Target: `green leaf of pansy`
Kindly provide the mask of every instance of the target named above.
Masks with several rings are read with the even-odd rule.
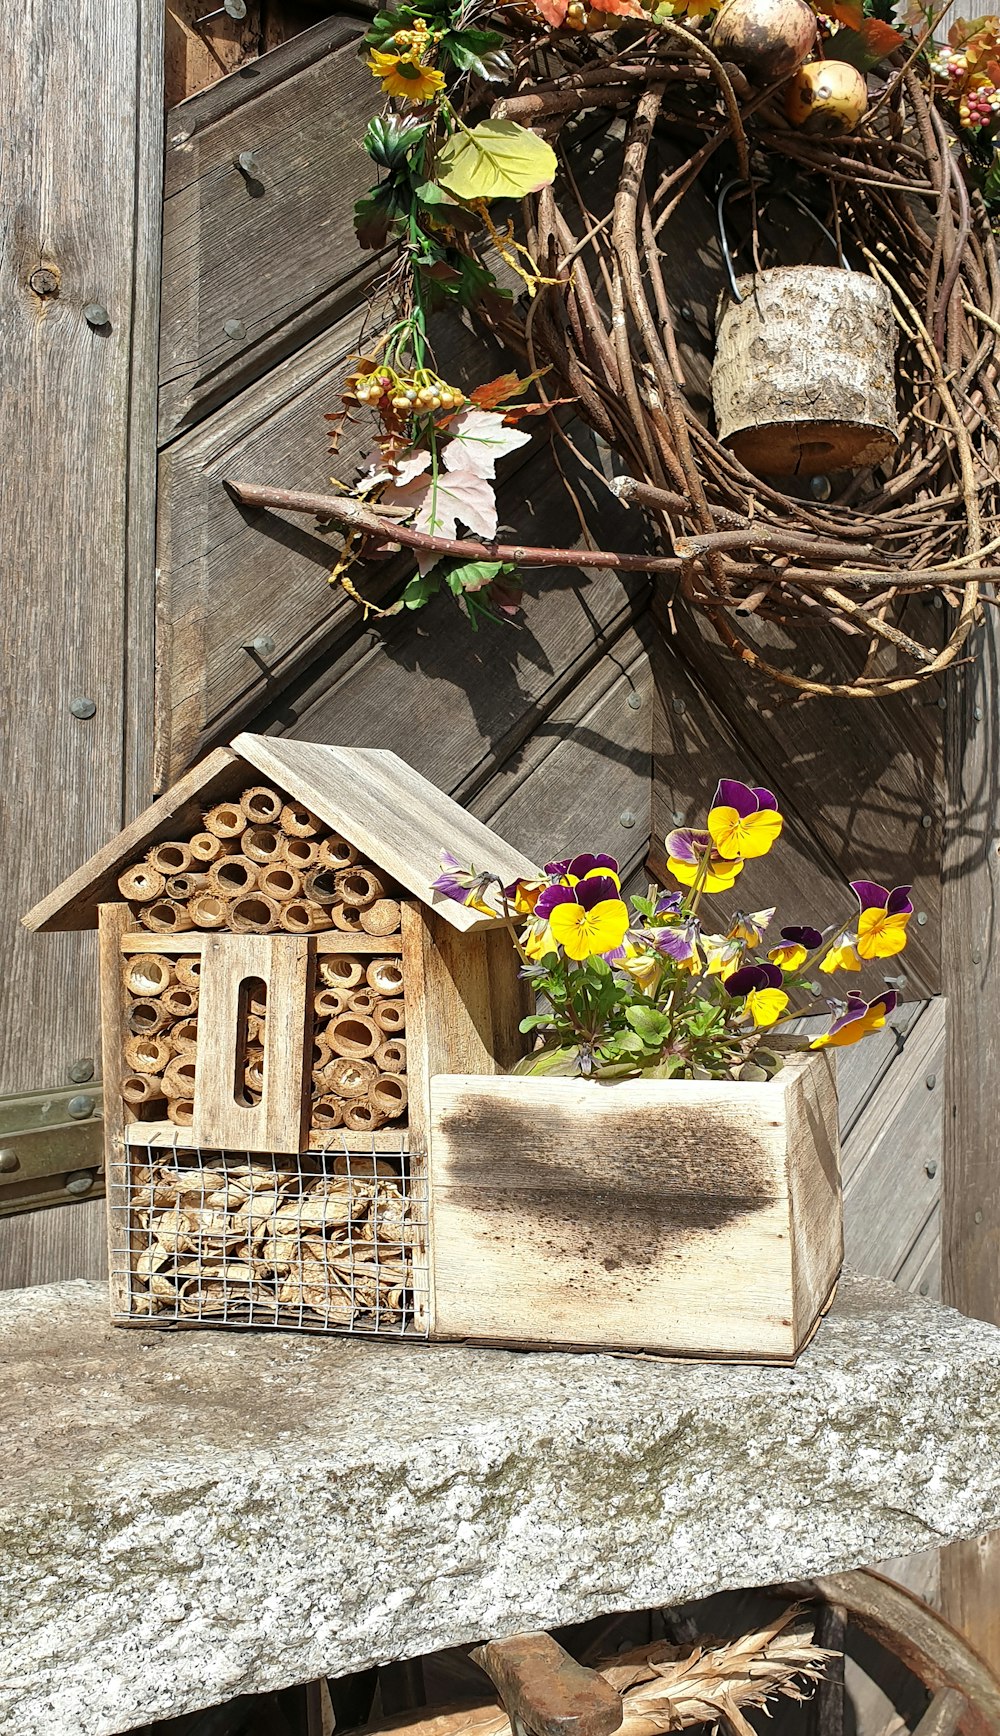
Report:
[[[550,184],[556,176],[557,159],[551,146],[538,135],[514,122],[487,120],[473,128],[455,134],[439,151],[436,164],[436,176],[440,184],[458,198],[468,201],[504,198],[521,198]]]

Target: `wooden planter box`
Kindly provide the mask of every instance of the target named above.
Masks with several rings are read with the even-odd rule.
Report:
[[[832,1296],[844,1254],[835,1074],[832,1057],[818,1054],[793,1060],[769,1083],[640,1081],[604,1085],[568,1079],[451,1076],[432,1079],[429,1172],[430,1323],[432,1336],[502,1344],[626,1350],[788,1363],[807,1343]]]

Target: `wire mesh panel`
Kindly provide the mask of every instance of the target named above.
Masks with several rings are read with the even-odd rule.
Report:
[[[422,1175],[415,1180],[403,1136],[397,1153],[348,1150],[345,1142],[324,1141],[324,1149],[294,1156],[208,1151],[181,1144],[181,1128],[175,1145],[126,1146],[124,1163],[109,1183],[113,1203],[125,1208],[111,1218],[128,1224],[127,1234],[111,1252],[113,1274],[129,1304],[121,1317],[163,1323],[292,1328],[386,1335],[426,1335],[428,1277],[426,1263],[427,1194]]]

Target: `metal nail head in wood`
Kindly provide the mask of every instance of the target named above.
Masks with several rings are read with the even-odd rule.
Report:
[[[103,305],[94,303],[84,307],[83,312],[85,320],[91,328],[98,329],[110,326],[110,318],[107,310]]]
[[[198,18],[193,21],[195,27],[197,28],[211,20],[225,14],[237,21],[245,18],[247,8],[244,0],[225,0],[224,4],[209,13]]]
[[[92,718],[96,713],[97,706],[95,701],[87,697],[81,696],[70,700],[69,709],[72,716],[78,719],[85,720]]]

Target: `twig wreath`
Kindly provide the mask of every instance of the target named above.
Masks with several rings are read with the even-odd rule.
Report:
[[[416,607],[446,585],[470,608],[505,607],[524,567],[604,565],[647,572],[670,583],[673,596],[705,612],[726,647],[774,681],[799,693],[864,698],[906,691],[956,661],[981,610],[982,586],[999,579],[1000,399],[997,386],[1000,280],[989,213],[1000,188],[992,135],[1000,123],[1000,20],[958,24],[942,48],[923,13],[891,25],[885,1],[836,0],[821,14],[801,0],[686,0],[517,0],[494,13],[473,0],[411,0],[377,13],[363,50],[389,101],[364,140],[381,178],[356,211],[361,245],[396,248],[386,285],[393,306],[389,326],[354,367],[333,426],[365,409],[376,419],[374,449],[364,475],[340,495],[304,496],[232,485],[242,500],[313,512],[347,531],[334,576],[357,595],[350,573],[358,559],[398,546],[414,549],[419,569],[395,607]],[[497,542],[495,461],[528,439],[521,418],[547,414],[554,438],[574,444],[558,406],[571,404],[627,469],[611,486],[650,518],[661,553],[526,548]],[[692,407],[664,265],[692,190],[743,217],[750,269],[738,278],[723,234],[712,425]],[[469,390],[436,374],[427,333],[427,312],[444,304],[471,309],[526,369]],[[763,268],[760,210],[775,186],[835,244],[839,265]],[[581,116],[589,116],[614,169],[601,204],[581,192]],[[909,626],[915,594],[945,601],[946,643],[928,648]],[[498,253],[525,289],[516,299],[499,288],[487,264]],[[817,674],[817,624],[839,629]],[[808,663],[808,675],[774,661],[773,642]]]

